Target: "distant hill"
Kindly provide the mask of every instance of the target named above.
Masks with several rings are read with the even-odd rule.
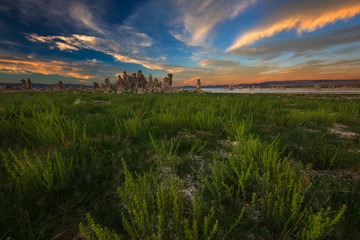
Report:
[[[360,79],[353,79],[349,80],[300,80],[278,81],[270,81],[258,83],[244,84],[237,84],[233,86],[235,87],[253,87],[251,86],[258,87],[303,87],[312,86],[316,84],[320,85],[360,85]],[[206,86],[202,86],[202,88],[223,88],[231,86],[229,85],[208,85]],[[180,86],[182,87],[177,87],[180,88],[197,88],[194,86]]]

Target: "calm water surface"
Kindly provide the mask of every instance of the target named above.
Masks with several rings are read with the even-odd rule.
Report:
[[[230,90],[222,88],[202,88],[203,91],[206,91],[216,93],[321,93],[352,93],[356,93],[360,94],[360,89],[339,89],[323,88],[319,90],[318,89],[304,88],[288,88],[284,89],[256,88],[251,89],[247,88]]]

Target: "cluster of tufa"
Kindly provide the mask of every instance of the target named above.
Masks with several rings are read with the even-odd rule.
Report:
[[[173,75],[174,74],[170,73],[165,76],[161,82],[157,78],[153,79],[151,73],[147,79],[143,74],[141,70],[138,70],[137,73],[133,73],[132,75],[128,75],[124,70],[122,78],[119,74],[117,82],[113,83],[113,85],[107,77],[102,84],[93,81],[93,91],[114,92],[120,93],[131,92],[135,93],[158,92],[176,92],[176,89],[172,88],[173,79]],[[49,91],[62,91],[67,89],[70,90],[76,90],[77,86],[74,84],[67,84],[67,87],[61,80],[55,86],[51,86],[42,90]],[[1,86],[1,90],[11,90],[15,89],[26,90],[32,90],[33,88],[31,80],[29,79],[26,80],[22,79],[21,82],[21,87],[15,87],[14,89],[12,85],[6,86]],[[201,91],[201,83],[199,78],[197,81],[197,87],[195,91]],[[86,90],[86,87],[83,83],[80,87],[80,90]]]
[[[56,83],[56,87],[55,85],[54,90],[65,90],[65,87],[62,81],[59,81],[57,85]]]
[[[21,81],[21,89],[24,90],[31,90],[32,88],[32,83],[29,77],[27,80],[23,79]]]
[[[112,85],[109,79],[110,78],[106,78],[104,82],[100,85],[94,81],[93,85],[93,89],[95,90],[112,91],[116,91],[117,93],[132,92],[140,93],[149,92],[168,92],[172,91],[172,79],[173,75],[170,73],[160,82],[156,77],[153,81],[152,74],[149,75],[148,79],[144,76],[141,70],[138,70],[138,72],[131,75],[128,75],[124,70],[122,78],[119,74],[117,81]]]

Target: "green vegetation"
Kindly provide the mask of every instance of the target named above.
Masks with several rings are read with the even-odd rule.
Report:
[[[209,239],[357,239],[360,233],[360,101],[345,95],[322,96],[296,95],[256,95],[179,93],[175,94],[125,94],[121,95],[83,92],[58,92],[28,93],[0,93],[0,239]]]

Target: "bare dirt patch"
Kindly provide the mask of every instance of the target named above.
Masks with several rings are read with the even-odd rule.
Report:
[[[95,100],[94,99],[93,103],[100,103],[107,104],[111,104],[111,101]]]
[[[74,105],[78,105],[78,104],[82,103],[82,100],[79,98],[75,100]]]
[[[95,137],[89,137],[90,140],[95,141],[111,140],[117,140],[121,139],[120,135],[118,134],[114,134],[116,135],[99,135]]]
[[[354,182],[359,182],[360,180],[360,173],[355,171],[349,170],[334,170],[330,171],[324,170],[310,170],[308,173],[309,176],[313,178],[316,177],[322,177],[326,176],[336,180],[342,179],[343,180],[350,180]]]
[[[320,131],[321,130],[309,129],[310,128],[305,128],[304,130],[311,133],[319,133]]]
[[[349,131],[345,131],[346,126],[341,124],[335,123],[333,128],[329,129],[330,133],[338,135],[342,138],[353,138],[357,136],[358,134],[354,132]]]
[[[235,141],[224,140],[220,139],[221,140],[217,140],[217,142],[219,145],[214,153],[215,155],[220,157],[225,158],[232,156],[232,152],[231,149],[235,148],[237,146],[237,142]]]
[[[360,99],[360,97],[342,97],[345,99]]]
[[[179,131],[177,136],[178,138],[189,139],[193,139],[197,137],[189,132],[181,131]]]

